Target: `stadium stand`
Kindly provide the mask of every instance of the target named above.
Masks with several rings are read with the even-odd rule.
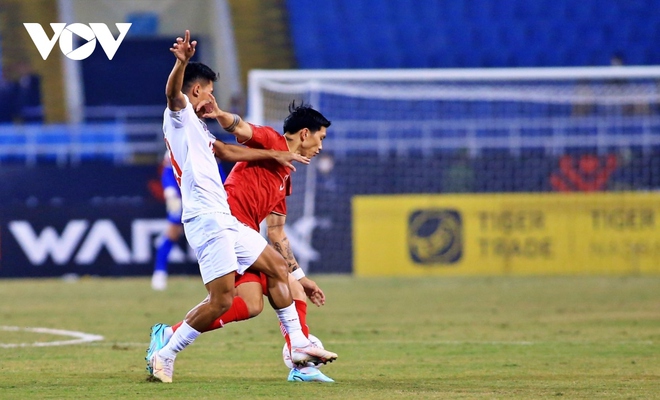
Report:
[[[385,2],[376,0],[312,2],[301,0],[286,0],[298,67],[307,69],[330,68],[417,68],[529,66],[557,66],[608,65],[611,53],[621,51],[628,65],[647,65],[660,63],[660,55],[653,51],[660,33],[657,22],[657,1],[582,0],[578,2],[567,0],[489,0],[455,1],[421,0],[412,3],[405,0],[392,0]]]

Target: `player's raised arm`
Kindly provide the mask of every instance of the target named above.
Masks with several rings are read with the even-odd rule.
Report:
[[[309,165],[310,159],[301,155],[286,151],[267,150],[246,148],[242,146],[227,144],[217,139],[213,144],[214,152],[216,157],[224,161],[232,162],[247,161],[254,161],[272,159],[289,168],[294,171],[296,170],[292,162],[298,162]]]
[[[166,89],[167,104],[169,109],[173,111],[178,111],[186,107],[186,101],[182,91],[185,68],[191,57],[195,54],[196,41],[190,41],[190,31],[186,30],[183,38],[178,37],[170,50],[176,57],[176,62],[167,80]]]
[[[203,108],[204,110],[203,118],[211,118],[216,120],[224,130],[234,135],[239,143],[244,143],[252,138],[252,127],[247,122],[243,121],[241,117],[236,114],[230,113],[220,109],[217,104],[214,97],[211,95],[211,100],[207,100],[199,104],[196,111],[198,111]]]

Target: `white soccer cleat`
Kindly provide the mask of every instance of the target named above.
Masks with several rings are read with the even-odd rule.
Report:
[[[168,272],[158,270],[153,273],[151,282],[151,286],[153,290],[158,291],[163,291],[167,289]]]
[[[304,365],[294,365],[291,359],[291,351],[287,343],[283,343],[282,353],[283,361],[286,367],[290,370],[296,368],[300,369],[306,367],[312,367],[317,368],[323,365],[316,365],[310,362]],[[325,348],[323,344],[320,339],[313,335],[314,334],[309,333],[308,336],[309,341],[314,345],[323,349]]]
[[[159,380],[164,383],[171,383],[173,374],[174,364],[175,358],[166,358],[161,356],[156,352],[153,356],[151,360],[152,375],[155,379]]]
[[[316,346],[310,343],[309,345],[301,348],[292,348],[291,355],[291,362],[296,365],[304,365],[309,362],[315,365],[328,363],[337,359],[337,354]]]

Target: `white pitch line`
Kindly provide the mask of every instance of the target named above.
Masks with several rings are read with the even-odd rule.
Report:
[[[555,344],[586,345],[607,344],[624,345],[628,344],[637,345],[655,345],[659,343],[649,340],[641,340],[637,341],[633,340],[625,341],[471,341],[449,340],[370,340],[367,345],[430,345],[453,346],[473,345],[488,346],[529,346]],[[137,347],[148,347],[150,342],[125,342],[107,343],[95,343],[90,345],[95,346],[108,346]],[[328,339],[327,343],[334,345],[357,345],[364,346],[366,342],[354,340],[332,340]],[[273,346],[273,341],[250,341],[250,344],[256,346]]]
[[[0,330],[17,332],[19,331],[37,333],[49,334],[61,336],[67,336],[77,338],[70,340],[65,340],[46,342],[20,343],[0,343],[0,348],[38,347],[59,346],[86,343],[105,340],[103,336],[74,331],[45,328],[38,327],[32,328],[28,327],[0,326]]]
[[[504,346],[529,346],[555,344],[567,344],[576,345],[583,344],[587,345],[602,344],[616,344],[621,345],[626,344],[649,345],[654,345],[658,343],[650,340],[603,341],[581,341],[577,340],[549,341],[481,341],[459,340],[371,340],[368,344],[390,344],[399,345],[414,344],[437,345],[481,345]],[[328,343],[334,344],[348,345],[357,344],[364,345],[364,342],[353,340],[334,340],[328,339]],[[255,342],[251,342],[253,345]]]

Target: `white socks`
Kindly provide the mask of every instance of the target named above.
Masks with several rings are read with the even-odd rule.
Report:
[[[171,326],[166,327],[164,333],[164,338],[166,342],[170,342],[169,341],[172,336],[174,332]]]
[[[285,308],[275,310],[281,323],[286,330],[289,336],[292,348],[306,347],[310,342],[303,334],[295,303],[292,303],[291,305]]]
[[[196,338],[200,335],[200,332],[194,329],[184,321],[182,325],[176,330],[165,347],[164,347],[159,351],[159,355],[166,358],[175,358],[177,353],[179,352],[189,345],[193,343]]]

